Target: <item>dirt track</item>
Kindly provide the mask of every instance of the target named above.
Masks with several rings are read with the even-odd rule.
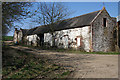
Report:
[[[68,69],[73,72],[69,75],[69,79],[70,77],[73,78],[118,78],[118,55],[106,55],[90,54],[76,54],[70,53],[72,54],[67,53],[53,52],[48,51],[44,50],[39,50],[26,47],[18,46],[10,46],[13,48],[21,50],[26,52],[33,53],[38,54],[36,55],[41,55],[42,58],[46,58],[49,61],[62,66]]]

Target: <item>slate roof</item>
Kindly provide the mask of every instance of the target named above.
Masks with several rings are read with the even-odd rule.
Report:
[[[33,30],[34,31],[39,27],[34,27],[36,28],[29,29],[26,33],[26,35],[32,35],[33,34]]]
[[[27,34],[26,33],[30,30],[28,29],[22,29],[23,36]]]
[[[75,28],[82,27],[90,25],[90,23],[97,15],[100,11],[101,10],[90,13],[79,16],[72,18],[67,19],[60,21],[57,23],[56,22],[52,28],[55,30],[53,31],[57,31],[62,30]],[[30,29],[27,33],[27,35],[34,34],[39,34],[48,33],[49,32],[51,27],[49,26],[51,25],[47,25],[45,26],[41,26],[34,28]]]

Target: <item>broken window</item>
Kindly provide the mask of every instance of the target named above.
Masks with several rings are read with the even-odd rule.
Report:
[[[107,22],[106,24],[107,20],[106,18],[103,18],[103,26],[106,27],[108,26],[106,26]]]

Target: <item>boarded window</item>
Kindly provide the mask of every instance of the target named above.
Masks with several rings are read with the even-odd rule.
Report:
[[[107,19],[105,18],[103,18],[103,26],[106,27],[106,23]]]

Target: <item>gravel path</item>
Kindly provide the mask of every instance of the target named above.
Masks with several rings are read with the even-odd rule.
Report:
[[[91,54],[75,54],[71,53],[67,54],[69,53],[53,52],[45,50],[40,50],[26,47],[20,46],[10,46],[13,48],[27,52],[32,53],[34,53],[38,55],[41,55],[42,58],[46,58],[49,61],[58,65],[60,65],[67,69],[68,69],[73,72],[69,75],[69,78],[118,78],[118,55],[107,55]]]

